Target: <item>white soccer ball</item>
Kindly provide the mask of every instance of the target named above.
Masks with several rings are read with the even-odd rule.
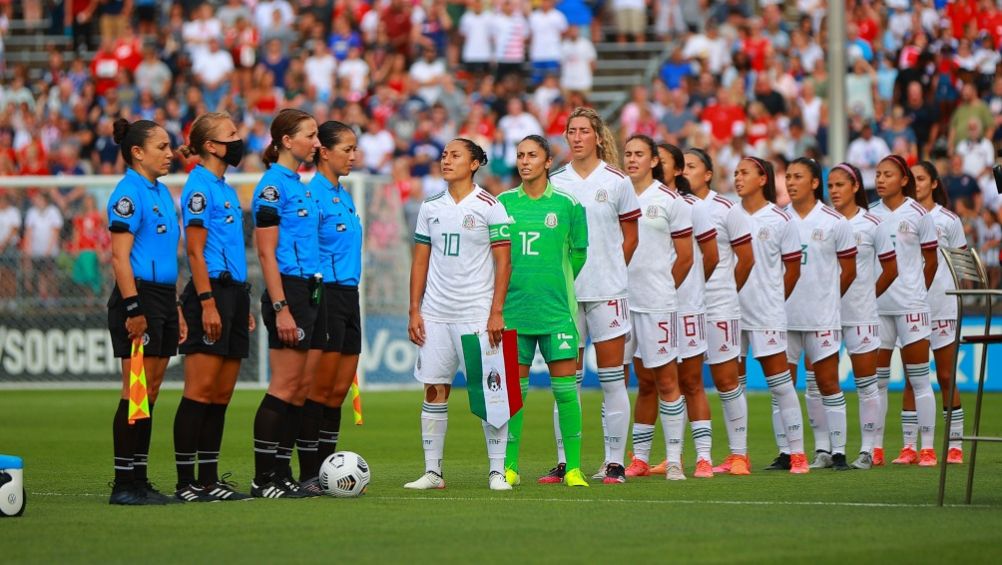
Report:
[[[325,493],[331,496],[342,498],[357,497],[365,493],[368,484],[370,480],[370,470],[368,465],[362,457],[356,453],[348,451],[344,451],[331,454],[321,465],[319,476],[319,482]]]

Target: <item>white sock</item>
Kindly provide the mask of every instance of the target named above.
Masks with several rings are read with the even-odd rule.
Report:
[[[786,439],[791,453],[804,453],[803,436],[803,427],[802,414],[798,397],[789,371],[787,370],[775,375],[767,376],[766,381],[773,396],[777,401],[786,435]]]
[[[911,411],[901,410],[901,421],[903,440],[903,446],[914,450],[917,448],[918,430],[918,415],[916,411]]]
[[[744,374],[739,374],[738,376],[739,386],[743,391],[746,389],[747,383],[747,376]]]
[[[681,397],[675,401],[670,402],[659,399],[659,413],[665,437],[666,453],[666,461],[671,464],[681,464],[681,457],[684,429],[684,424],[686,408],[684,397]]]
[[[601,421],[603,441],[604,451],[604,462],[607,463],[611,461],[611,454],[606,415],[606,406],[604,398],[601,407]]]
[[[556,402],[554,402],[553,409],[553,425],[556,442],[557,458],[558,463],[566,463],[563,441],[559,425],[559,414]],[[583,379],[583,370],[576,370],[576,380],[579,406],[581,402],[581,390]]]
[[[506,422],[502,427],[498,428],[484,421],[482,421],[490,467],[490,472],[495,472],[504,473],[504,462],[507,444],[508,430],[508,423]]]
[[[697,460],[704,459],[711,462],[712,437],[711,420],[691,421],[691,431],[697,456]]]
[[[735,389],[725,392],[718,390],[727,426],[728,442],[730,452],[734,454],[745,455],[747,451],[747,420],[748,416],[747,401],[743,386],[739,384]]]
[[[949,449],[962,449],[962,442],[959,438],[963,435],[964,429],[964,421],[965,417],[963,407],[956,407],[952,413],[952,421],[948,423],[950,431]],[[947,415],[947,411],[943,411],[944,422]]]
[[[650,455],[655,428],[654,424],[633,423],[632,441],[634,457],[646,463],[649,462]]]
[[[890,367],[878,367],[876,375],[877,379],[879,406],[879,411],[877,415],[876,426],[873,438],[873,447],[882,449],[885,429],[888,406],[888,391],[890,376]]]
[[[808,418],[813,434],[815,451],[823,451],[831,453],[832,449],[831,443],[829,437],[828,423],[826,417],[826,411],[822,402],[822,396],[816,382],[815,373],[812,371],[806,371],[806,387],[805,398]]]
[[[917,364],[905,364],[906,376],[913,389],[916,407],[918,413],[919,437],[922,449],[935,449],[936,399],[930,380],[929,362]]]
[[[846,448],[847,411],[845,398],[843,392],[840,391],[832,395],[821,396],[828,429],[829,433],[831,453],[836,454],[845,454]]]
[[[607,463],[616,463],[622,465],[624,461],[626,442],[626,437],[629,431],[630,413],[630,405],[628,393],[624,380],[624,372],[622,366],[606,368],[598,368],[598,374],[604,397],[603,403],[605,415],[604,421],[606,425],[604,434],[609,448]]]
[[[785,428],[777,399],[774,395],[771,399],[771,418],[774,434],[775,442],[780,453],[791,454],[787,440]]]
[[[879,390],[876,376],[866,376],[857,378],[856,384],[859,401],[859,413],[861,436],[861,445],[860,452],[871,453],[874,443],[874,439],[880,408]]]
[[[422,406],[421,418],[422,424],[422,438],[425,455],[426,471],[432,471],[440,475],[442,474],[442,462],[444,450],[444,442],[448,422],[447,403],[435,404],[424,402]]]

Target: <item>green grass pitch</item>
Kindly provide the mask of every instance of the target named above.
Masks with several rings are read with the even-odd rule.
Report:
[[[108,483],[111,477],[111,421],[116,399],[113,391],[0,391],[0,451],[24,457],[28,504],[23,518],[0,520],[0,559],[4,562],[314,562],[391,563],[518,562],[577,563],[681,560],[688,562],[870,562],[882,560],[955,563],[998,562],[1002,546],[1002,449],[990,444],[981,445],[973,507],[934,508],[938,469],[887,467],[864,472],[813,471],[804,477],[759,470],[774,457],[767,395],[750,395],[752,476],[668,482],[659,477],[635,479],[623,485],[571,489],[561,485],[537,485],[534,479],[554,463],[550,392],[530,391],[523,448],[522,485],[509,494],[488,491],[485,449],[479,422],[469,412],[464,389],[452,396],[444,473],[449,487],[441,492],[410,492],[401,487],[424,471],[419,431],[420,391],[364,393],[365,426],[352,427],[350,412],[345,417],[340,448],[360,452],[371,465],[374,479],[361,499],[263,500],[235,503],[128,508],[107,505]],[[252,470],[251,425],[261,391],[238,391],[228,415],[221,464],[246,491]],[[150,471],[152,480],[167,492],[174,484],[171,432],[179,391],[164,391],[157,408]],[[589,475],[600,464],[599,392],[585,392],[584,469]],[[1002,396],[986,396],[984,434],[1002,434]],[[891,395],[887,448],[892,457],[900,446],[899,395]],[[714,459],[726,455],[726,440],[715,395],[710,395],[714,414]],[[961,503],[967,466],[951,467],[948,503]],[[855,395],[849,397],[850,453],[859,445]],[[691,440],[686,440],[686,471],[691,475],[694,458]],[[655,440],[654,458],[664,456],[660,430]],[[973,403],[965,411],[973,419]]]

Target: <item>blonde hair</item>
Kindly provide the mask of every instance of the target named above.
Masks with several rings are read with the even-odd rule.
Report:
[[[619,151],[615,137],[598,114],[593,108],[585,107],[576,107],[569,116],[564,132],[566,136],[570,123],[574,118],[582,117],[588,120],[596,134],[597,140],[597,145],[596,150],[598,158],[604,161],[616,169],[621,168]]]
[[[193,123],[189,135],[189,144],[178,147],[178,152],[186,158],[197,155],[205,159],[208,155],[205,148],[205,143],[213,138],[213,132],[218,125],[224,120],[232,120],[232,118],[228,113],[222,112],[210,112],[198,116]]]

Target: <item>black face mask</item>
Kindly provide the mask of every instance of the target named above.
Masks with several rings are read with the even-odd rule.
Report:
[[[225,141],[210,140],[226,147],[226,154],[219,159],[223,160],[227,165],[234,167],[238,166],[240,163],[244,154],[244,141],[240,139],[223,142]]]

